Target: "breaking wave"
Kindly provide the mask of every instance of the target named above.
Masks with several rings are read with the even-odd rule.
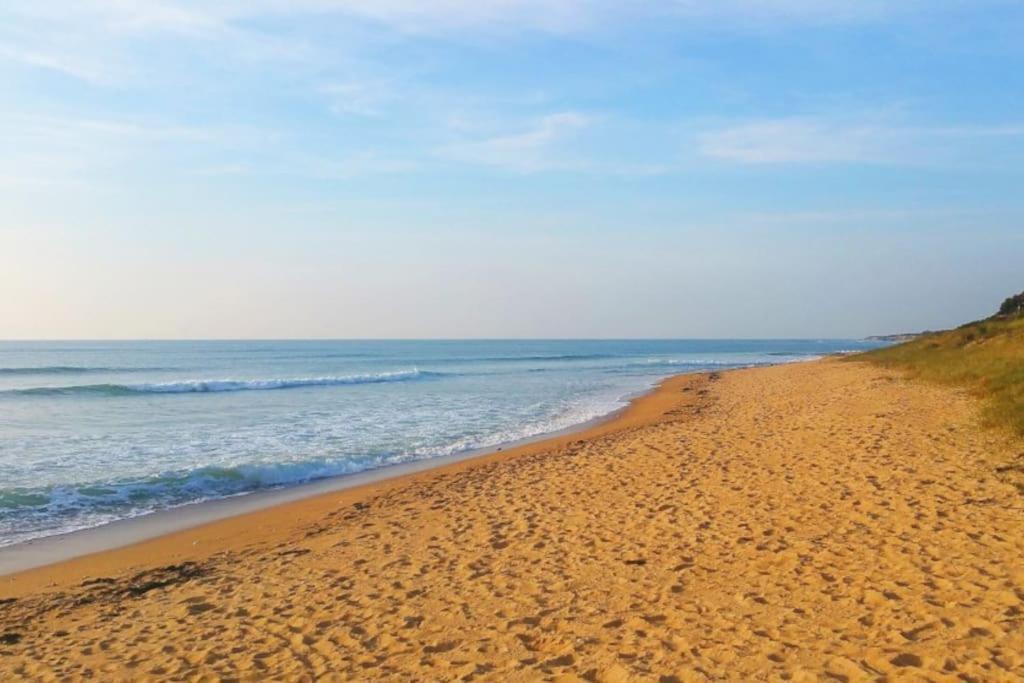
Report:
[[[280,379],[257,379],[249,380],[227,379],[204,380],[199,379],[156,383],[124,384],[93,384],[50,387],[36,387],[9,390],[0,393],[8,394],[40,396],[85,395],[125,396],[139,394],[205,393],[272,390],[305,387],[353,385],[408,381],[443,376],[443,373],[414,370],[355,375]]]

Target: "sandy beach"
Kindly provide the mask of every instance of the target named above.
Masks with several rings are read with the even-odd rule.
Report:
[[[364,487],[319,496],[0,579],[0,679],[285,679],[686,681],[691,680],[1020,680],[1024,673],[1024,501],[1018,488],[1024,444],[1004,433],[980,428],[978,403],[964,392],[907,380],[867,363],[833,360],[671,378],[614,419],[584,431]]]

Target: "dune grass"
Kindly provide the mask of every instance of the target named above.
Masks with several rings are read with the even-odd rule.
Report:
[[[908,342],[858,355],[853,358],[871,361],[887,367],[905,370],[910,376],[924,380],[965,387],[985,399],[984,419],[991,425],[1009,427],[1024,436],[1024,315],[1011,317],[997,317],[964,325],[952,330],[925,334]]]

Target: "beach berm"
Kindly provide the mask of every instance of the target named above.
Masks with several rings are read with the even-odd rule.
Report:
[[[675,681],[704,680],[1020,680],[1024,671],[1024,499],[1007,474],[1024,459],[1024,445],[1008,430],[984,429],[978,400],[959,388],[906,379],[897,369],[828,358],[821,361],[671,378],[616,418],[586,431],[366,487],[300,501],[115,550],[0,579],[0,679],[232,679]]]

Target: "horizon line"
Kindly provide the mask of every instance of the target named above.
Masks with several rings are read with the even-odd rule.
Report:
[[[674,337],[213,337],[177,338],[155,337],[93,338],[56,337],[52,338],[0,338],[0,343],[53,342],[265,342],[414,342],[435,341],[439,342],[500,341],[807,341],[816,340],[839,341],[859,341],[878,336],[892,336],[918,333],[890,333],[882,335],[867,335],[847,337],[819,336],[766,337],[748,336],[723,337],[713,336]]]

